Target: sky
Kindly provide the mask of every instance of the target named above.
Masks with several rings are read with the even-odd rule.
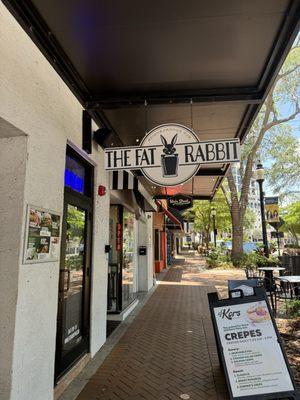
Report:
[[[295,105],[291,103],[280,103],[275,105],[277,106],[279,113],[280,117],[283,118],[288,116],[292,114],[295,110]],[[292,129],[291,133],[296,137],[298,138],[299,148],[294,150],[296,151],[300,151],[300,115],[299,113],[295,119],[289,121],[288,124]],[[276,192],[275,194],[266,180],[264,184],[264,188],[266,195],[267,196],[276,196]],[[297,185],[292,188],[292,190],[293,190],[300,193],[300,178],[299,176],[299,181]],[[265,162],[265,166],[271,165],[270,164],[270,160],[269,162]],[[300,33],[295,41],[299,40]],[[299,81],[300,79],[300,74],[299,76]],[[299,88],[300,86],[300,81],[299,83]],[[300,59],[299,62],[300,64]]]
[[[288,122],[289,126],[291,126],[293,135],[298,138],[299,146],[298,150],[300,147],[300,114],[298,114],[298,115],[295,119]],[[279,111],[282,117],[283,118],[289,115],[294,112],[294,106],[290,105],[292,104],[284,104],[278,105],[278,107]],[[264,188],[266,196],[276,196],[276,192],[275,194],[272,189],[266,180],[264,183]],[[300,176],[298,185],[295,186],[291,189],[294,191],[300,192]],[[266,162],[265,165],[267,166],[271,163]]]

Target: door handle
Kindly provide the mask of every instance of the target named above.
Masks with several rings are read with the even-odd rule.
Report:
[[[61,268],[60,273],[64,275],[63,277],[62,284],[61,286],[60,284],[60,292],[68,292],[70,287],[70,270],[68,269],[62,269]],[[67,286],[65,289],[65,275],[67,273]]]

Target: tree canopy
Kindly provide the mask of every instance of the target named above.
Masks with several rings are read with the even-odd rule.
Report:
[[[300,169],[300,143],[290,130],[290,126],[282,126],[279,133],[275,136],[268,153],[270,161],[267,168],[267,175],[268,181],[274,193],[284,194],[286,195],[295,191],[299,191]]]
[[[300,234],[300,201],[297,201],[293,203],[284,208],[282,212],[282,217],[284,221],[284,225],[282,226],[282,230],[288,232],[290,232],[296,241],[297,245],[299,242],[298,237]]]
[[[219,190],[216,194],[214,200],[211,201],[207,200],[198,200],[194,201],[193,207],[185,213],[186,216],[194,219],[194,229],[199,232],[207,231],[209,232],[213,229],[212,224],[212,217],[211,212],[213,208],[216,210],[216,226],[219,232],[223,232],[228,230],[231,226],[231,220],[229,211],[223,193]]]
[[[250,183],[256,161],[259,159],[262,161],[269,157],[269,151],[266,151],[266,146],[271,146],[274,142],[273,154],[277,156],[278,161],[280,161],[275,138],[279,137],[278,141],[285,145],[289,142],[290,148],[292,145],[291,140],[285,142],[283,132],[288,128],[283,128],[288,122],[294,120],[300,113],[299,99],[300,91],[300,77],[299,73],[300,65],[300,34],[296,40],[272,86],[265,101],[258,114],[244,143],[242,150],[239,172],[241,183],[241,190],[238,190],[231,168],[229,168],[227,175],[228,190],[226,190],[226,186],[222,184],[222,189],[227,201],[228,206],[230,210],[232,221],[233,244],[232,249],[232,258],[237,261],[243,256],[243,229],[246,212],[248,205],[249,191]],[[283,174],[284,170],[281,167],[282,179],[284,180]],[[293,149],[292,153],[297,152],[297,147]],[[279,175],[274,178],[274,182]]]

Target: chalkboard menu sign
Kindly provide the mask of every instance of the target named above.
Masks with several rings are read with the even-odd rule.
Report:
[[[218,349],[220,361],[224,369],[231,399],[247,400],[252,399],[274,399],[283,398],[298,399],[294,383],[284,350],[267,298],[263,289],[255,288],[255,294],[251,296],[222,300],[218,299],[217,293],[208,294],[209,302]]]

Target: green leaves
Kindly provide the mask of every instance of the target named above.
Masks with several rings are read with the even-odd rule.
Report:
[[[194,226],[195,230],[199,232],[204,231],[209,231],[212,229],[213,219],[210,211],[214,208],[216,209],[216,226],[218,233],[223,232],[231,228],[231,219],[229,210],[224,196],[221,190],[219,190],[216,195],[213,201],[211,202],[207,200],[202,201],[198,200],[194,201],[193,208],[186,212],[185,216],[195,217]]]
[[[282,213],[282,217],[284,221],[284,225],[282,226],[282,230],[291,233],[295,239],[298,244],[298,235],[300,235],[300,201],[296,201],[283,209]]]
[[[238,192],[236,182],[230,170],[226,174],[229,192],[227,196],[230,201],[229,205],[232,217],[233,235],[233,244],[232,259],[239,259],[242,253],[242,237],[241,226],[245,226],[245,220],[249,219],[245,211],[248,204],[249,189],[252,172],[256,162],[259,158],[268,168],[268,178],[276,196],[294,189],[299,182],[300,170],[300,159],[299,143],[293,132],[292,120],[299,129],[299,123],[295,123],[300,114],[300,33],[294,43],[265,101],[258,114],[242,147],[241,159],[239,172],[240,192]],[[251,216],[249,215],[250,224],[246,222],[247,226],[251,225]]]
[[[300,172],[300,141],[287,129],[281,129],[279,133],[275,137],[271,146],[270,147],[268,156],[270,164],[267,170],[267,175],[268,181],[275,193],[286,194],[294,190],[298,184],[298,188],[299,190]]]

